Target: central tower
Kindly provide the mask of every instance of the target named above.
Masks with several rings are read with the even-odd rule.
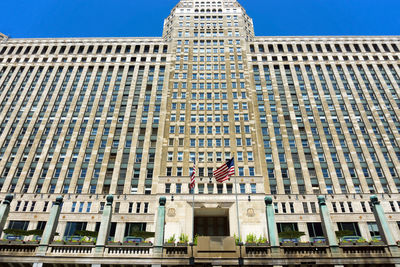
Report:
[[[169,80],[166,119],[164,131],[164,140],[162,158],[166,159],[161,162],[161,175],[174,178],[189,175],[194,160],[197,164],[199,177],[204,177],[208,184],[200,184],[196,190],[203,191],[205,186],[214,186],[214,181],[207,178],[212,176],[213,170],[234,155],[237,176],[261,176],[261,170],[258,161],[258,152],[255,140],[257,139],[253,108],[251,79],[246,74],[248,70],[246,52],[247,43],[254,38],[253,23],[241,5],[236,0],[210,0],[204,1],[182,0],[172,9],[171,13],[165,21],[163,35],[164,40],[170,43],[171,63]],[[233,185],[217,185],[224,191],[231,191],[225,188]]]
[[[201,1],[189,0],[181,0],[172,10],[170,15],[165,19],[164,26],[163,37],[167,40],[171,40],[174,38],[189,38],[198,37],[202,38],[231,37],[241,37],[248,41],[254,39],[254,32],[252,19],[246,13],[243,7],[235,0],[226,0],[222,1],[214,0],[205,0]]]

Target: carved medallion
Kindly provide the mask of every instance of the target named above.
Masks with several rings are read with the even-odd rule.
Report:
[[[250,217],[254,217],[255,216],[255,212],[253,208],[249,208],[248,210],[247,208],[247,216]]]
[[[173,208],[169,208],[167,214],[169,217],[175,217],[176,213],[176,210]]]

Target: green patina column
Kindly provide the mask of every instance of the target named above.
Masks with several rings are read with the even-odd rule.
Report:
[[[379,229],[380,235],[382,239],[389,247],[390,252],[395,255],[399,257],[400,252],[396,242],[392,234],[387,220],[383,209],[377,197],[377,196],[374,195],[370,197],[370,198],[373,208],[373,212],[377,225]]]
[[[5,199],[3,201],[0,206],[0,236],[3,231],[4,227],[6,224],[8,213],[10,213],[10,205],[13,198],[13,195],[6,195]]]
[[[5,224],[7,220],[10,209],[10,204],[13,198],[13,195],[9,194],[8,194],[0,206],[0,237],[5,225]]]
[[[266,209],[266,216],[267,222],[268,234],[269,240],[271,247],[273,253],[279,253],[279,240],[275,221],[274,208],[272,204],[273,203],[272,199],[273,198],[268,196],[263,200],[265,201]]]
[[[49,244],[53,239],[58,223],[59,217],[61,212],[63,200],[63,196],[58,196],[51,209],[48,221],[47,222],[43,233],[37,252],[38,257],[39,256],[44,256],[47,250]]]
[[[113,197],[112,195],[108,195],[106,199],[107,201],[106,205],[103,210],[101,222],[96,242],[95,254],[103,254],[105,246],[108,240],[111,223],[112,213],[112,209]]]
[[[164,240],[164,236],[165,218],[165,211],[166,197],[161,196],[159,200],[159,205],[158,209],[156,225],[155,232],[154,253],[156,255],[162,255],[162,252]]]
[[[318,201],[320,209],[320,214],[322,227],[324,234],[324,235],[327,240],[327,242],[330,247],[332,254],[339,253],[339,247],[337,241],[336,236],[330,216],[330,214],[327,205],[326,206],[326,201],[324,196],[318,196]]]

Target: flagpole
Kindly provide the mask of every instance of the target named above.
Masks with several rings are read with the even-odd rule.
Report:
[[[195,193],[195,187],[193,187],[192,192],[193,196],[192,203],[192,221],[193,219],[192,228],[192,243],[194,243],[195,234],[194,231],[194,225],[195,221],[193,220],[195,220],[194,211]]]
[[[241,238],[240,223],[239,215],[238,198],[238,194],[237,181],[236,172],[234,176],[235,178],[235,193],[236,205],[237,217],[238,233],[239,238],[239,242],[241,242]],[[232,158],[236,157],[235,156],[234,152]]]
[[[195,195],[195,183],[192,189],[192,195],[193,193],[192,200],[192,243],[194,243],[195,234],[194,231],[194,225],[195,221],[193,220],[195,220],[194,211]],[[193,166],[194,168],[192,172],[192,175],[195,171],[195,158],[194,160],[194,166]]]

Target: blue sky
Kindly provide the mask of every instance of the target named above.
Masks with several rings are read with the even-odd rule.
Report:
[[[47,0],[1,0],[0,32],[15,38],[52,37],[124,37],[161,36],[163,20],[179,0]],[[256,35],[261,36],[292,35],[400,35],[400,0],[241,0],[240,1],[254,21]]]

